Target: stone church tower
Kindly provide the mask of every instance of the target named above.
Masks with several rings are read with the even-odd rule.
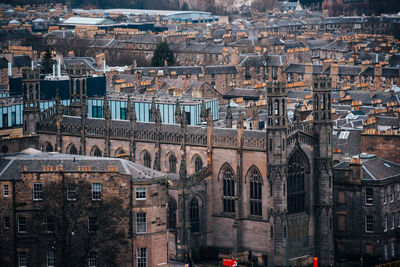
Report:
[[[35,68],[33,69],[24,69],[22,76],[23,98],[23,119],[24,123],[23,134],[35,134],[36,130],[36,125],[40,120],[40,68]]]
[[[70,78],[69,84],[70,92],[70,112],[72,116],[80,116],[84,105],[86,105],[87,93],[87,80],[86,65],[82,63],[72,63],[68,65],[68,74]]]
[[[317,181],[316,192],[316,232],[317,254],[322,261],[327,264],[333,263],[333,243],[332,208],[333,204],[332,173],[332,142],[331,97],[331,78],[324,76],[319,76],[313,80],[313,126],[317,142],[314,150],[315,172],[315,181]]]
[[[267,178],[270,183],[274,197],[272,211],[273,228],[270,229],[274,234],[274,244],[276,256],[274,261],[278,263],[285,261],[286,247],[286,239],[287,231],[286,220],[287,202],[286,198],[287,176],[287,155],[286,151],[287,135],[287,120],[286,107],[287,101],[286,88],[286,84],[282,82],[267,82],[267,101],[268,105],[266,133],[267,139]]]

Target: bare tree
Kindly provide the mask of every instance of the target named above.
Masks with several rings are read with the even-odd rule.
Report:
[[[37,233],[37,247],[41,255],[48,255],[45,253],[53,253],[56,262],[56,266],[66,267],[79,266],[86,266],[88,262],[88,257],[96,257],[96,261],[107,266],[118,266],[118,257],[126,246],[125,242],[126,238],[124,229],[127,229],[127,211],[123,208],[121,199],[101,196],[101,200],[97,201],[92,200],[91,184],[84,181],[77,182],[71,179],[67,179],[62,173],[62,180],[58,182],[50,182],[43,186],[43,199],[40,209],[34,216],[34,232]]]

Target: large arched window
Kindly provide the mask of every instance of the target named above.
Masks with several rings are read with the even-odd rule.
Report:
[[[69,145],[68,146],[66,150],[67,155],[68,154],[72,154],[77,155],[78,153],[77,149],[76,149],[75,145],[71,144]]]
[[[168,229],[176,229],[176,203],[173,199],[169,199],[168,203],[167,212],[168,219],[167,224]]]
[[[102,156],[102,153],[100,149],[96,146],[95,146],[91,149],[91,153],[89,153],[93,156],[100,157]]]
[[[176,170],[177,160],[175,156],[171,154],[169,157],[169,172],[172,173],[176,173]]]
[[[199,204],[197,199],[196,198],[192,198],[194,199],[190,202],[190,229],[192,233],[197,232],[199,232],[200,228],[199,221]]]
[[[262,178],[260,173],[257,167],[253,166],[249,169],[248,174],[248,178],[250,182],[250,214],[253,215],[262,215]]]
[[[223,185],[223,208],[224,212],[230,212],[234,213],[235,211],[235,175],[232,168],[229,164],[226,163],[222,168],[220,172],[221,177],[222,175]]]
[[[148,151],[147,150],[144,154],[143,158],[144,166],[147,166],[145,167],[151,168],[151,157]]]
[[[203,163],[200,157],[198,155],[195,159],[195,172],[196,172],[200,171],[203,167]]]
[[[299,150],[291,155],[288,162],[288,172],[287,197],[288,213],[295,213],[304,212],[305,210],[306,193],[305,190],[305,178],[308,173],[308,163],[306,158],[304,154]]]

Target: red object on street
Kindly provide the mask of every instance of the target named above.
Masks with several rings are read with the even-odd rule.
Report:
[[[238,266],[237,260],[231,259],[223,259],[223,266],[231,267],[235,267]]]
[[[313,267],[318,267],[318,258],[316,257],[314,257],[313,263]]]

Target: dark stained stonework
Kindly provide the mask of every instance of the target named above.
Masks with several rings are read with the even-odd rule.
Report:
[[[267,96],[267,131],[245,130],[243,126],[243,115],[239,115],[236,129],[215,127],[208,111],[207,126],[189,126],[177,102],[176,121],[181,124],[163,124],[158,107],[153,102],[151,110],[153,123],[137,122],[133,106],[127,109],[127,120],[111,120],[104,107],[104,119],[95,119],[70,115],[65,107],[57,107],[64,115],[51,114],[38,121],[39,147],[44,151],[48,145],[57,146],[62,153],[71,153],[70,147],[86,149],[81,153],[88,156],[95,148],[112,157],[120,151],[128,151],[131,160],[144,165],[148,164],[156,170],[179,173],[179,182],[169,184],[170,199],[177,207],[176,235],[175,252],[168,258],[181,260],[190,248],[204,246],[218,247],[243,260],[247,260],[247,252],[251,250],[260,262],[268,262],[269,266],[284,266],[286,259],[286,236],[289,244],[289,258],[292,264],[311,262],[313,256],[318,256],[323,264],[333,263],[333,229],[328,225],[332,218],[332,155],[331,134],[332,130],[330,101],[331,81],[325,76],[319,76],[314,81],[313,93],[316,100],[313,123],[296,121],[291,125],[287,118],[287,99],[285,83],[280,82],[268,82],[266,86]],[[261,198],[249,187],[254,186],[258,173],[261,178]],[[202,163],[202,168],[195,172],[195,161]],[[302,205],[294,207],[292,201],[295,197]],[[198,212],[198,219],[193,217],[193,211]],[[253,203],[261,203],[256,211]],[[257,117],[257,111],[253,111],[252,116]],[[299,172],[295,171],[294,166],[298,166]],[[203,109],[202,121],[206,115]],[[231,120],[227,113],[227,121]],[[82,120],[86,121],[83,128]]]

